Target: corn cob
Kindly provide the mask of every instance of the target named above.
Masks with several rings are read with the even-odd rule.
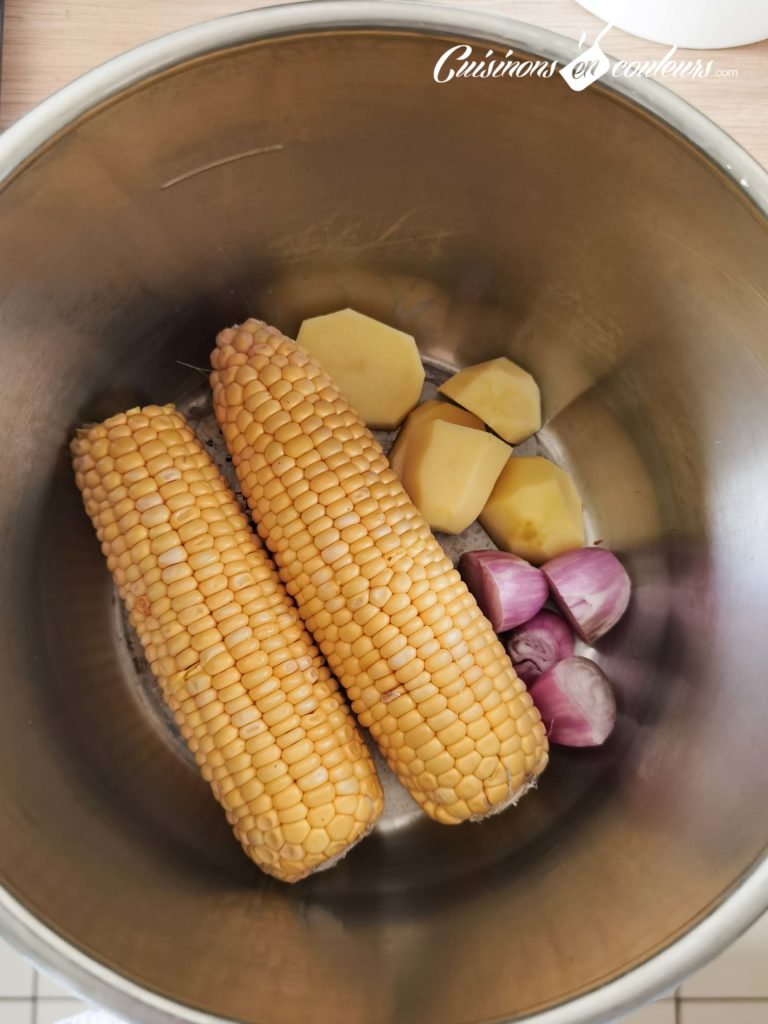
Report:
[[[377,442],[319,365],[294,342],[257,320],[221,332],[211,358],[214,407],[260,535],[274,554],[282,578],[299,611],[347,693],[360,722],[371,731],[389,765],[428,815],[447,824],[481,818],[515,801],[547,764],[547,739],[539,715],[498,640],[468,590],[402,488]]]
[[[284,881],[295,881],[339,857],[370,830],[382,808],[381,791],[372,761],[336,684],[306,632],[271,563],[218,470],[174,406],[151,406],[118,414],[102,424],[81,429],[71,446],[77,482],[117,585],[170,709],[246,854],[265,871]]]

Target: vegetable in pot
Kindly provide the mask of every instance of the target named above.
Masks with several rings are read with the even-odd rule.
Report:
[[[628,606],[631,590],[630,579],[620,561],[609,551],[595,546],[568,552],[552,559],[542,567],[555,601],[582,640],[590,644],[606,634],[620,619]]]
[[[165,702],[248,857],[267,873],[284,882],[294,882],[331,864],[368,833],[382,811],[383,799],[374,764],[352,716],[260,540],[251,531],[234,495],[186,421],[172,406],[151,406],[113,415],[103,423],[81,428],[71,446],[76,479],[113,576],[157,679]],[[316,784],[320,764],[334,766],[321,787]],[[286,745],[286,719],[297,739]]]
[[[445,825],[486,816],[517,800],[547,764],[546,732],[492,629],[386,461],[380,446],[314,361],[278,331],[254,319],[220,333],[211,360],[214,410],[230,449],[245,498],[280,569],[283,580],[338,680],[347,688],[352,707],[407,790],[428,815]],[[310,806],[337,778],[336,768],[319,764],[306,794]],[[354,773],[340,778],[354,808],[363,787]],[[505,444],[483,432],[437,421],[428,427],[440,427]],[[319,421],[310,437],[301,428],[308,403]],[[306,399],[302,406],[290,398],[286,383]]]
[[[579,656],[572,656],[564,659],[538,677],[530,687],[529,691],[548,729],[548,737],[552,742],[571,747],[590,747],[602,745],[613,730],[616,716],[616,705],[612,687],[604,673],[594,662]]]
[[[520,443],[541,428],[541,402],[539,388],[531,375],[509,359],[501,357],[462,369],[444,382],[439,391],[482,419],[494,431],[508,443]]]
[[[571,478],[565,471],[544,457],[513,456],[505,466],[480,516],[480,523],[500,549],[514,553],[537,565],[584,544],[581,501]]]
[[[507,650],[519,677],[527,684],[531,684],[543,673],[551,669],[560,661],[574,654],[575,646],[575,637],[570,627],[557,613],[544,609],[523,624],[514,629],[506,639]]]
[[[404,476],[405,466],[409,456],[410,446],[417,429],[436,419],[484,431],[485,427],[481,420],[466,410],[450,403],[436,400],[429,400],[416,407],[408,416],[401,428],[393,445],[387,456],[391,467],[402,482]]]
[[[459,562],[459,571],[482,611],[497,633],[508,630],[530,619],[541,608],[548,596],[548,585],[541,571],[515,555],[494,550],[480,550],[463,553]]]
[[[392,429],[396,427],[419,401],[425,375],[414,337],[351,309],[346,309],[304,320],[297,336],[297,343],[320,362],[346,400],[355,407],[369,428]]]
[[[402,483],[411,500],[432,529],[458,535],[478,517],[511,453],[509,446],[490,433],[438,419],[434,419],[415,430],[409,445]]]

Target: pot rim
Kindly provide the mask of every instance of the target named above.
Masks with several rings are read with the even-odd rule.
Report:
[[[123,91],[186,61],[268,38],[331,30],[398,30],[475,38],[567,63],[579,53],[575,40],[504,16],[444,5],[406,0],[307,0],[219,17],[154,39],[95,68],[52,95],[10,127],[0,138],[0,190],[73,122]],[[600,1024],[675,986],[682,979],[726,947],[768,907],[768,860],[765,856],[746,873],[707,915],[664,949],[612,981],[553,1008],[524,1017],[528,1024]],[[128,1017],[139,1013],[144,1024],[226,1024],[227,1019],[188,1007],[138,985],[82,951],[55,932],[0,885],[0,932],[54,975],[90,998]],[[658,83],[645,78],[610,78],[595,85],[645,112],[695,148],[715,172],[763,217],[768,219],[768,173],[726,133],[690,104]]]

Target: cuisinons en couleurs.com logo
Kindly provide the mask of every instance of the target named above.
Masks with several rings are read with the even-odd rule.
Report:
[[[504,55],[490,48],[480,56],[470,44],[458,44],[444,51],[435,62],[433,77],[437,83],[442,84],[465,78],[501,78],[514,79],[527,77],[552,78],[557,72],[573,91],[580,92],[607,75],[614,78],[658,77],[664,79],[723,77],[735,77],[738,69],[716,67],[714,60],[676,58],[677,46],[673,46],[657,59],[611,61],[599,44],[613,26],[606,24],[592,44],[585,49],[586,34],[582,33],[577,55],[561,68],[557,60],[516,56],[514,50],[508,49]]]

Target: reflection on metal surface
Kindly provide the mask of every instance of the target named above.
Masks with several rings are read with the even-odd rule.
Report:
[[[0,140],[2,354],[0,428],[6,440],[0,491],[0,644],[5,682],[0,734],[0,925],[37,957],[96,998],[142,1024],[235,1020],[251,1024],[441,1024],[528,1018],[542,1024],[598,1022],[665,988],[745,927],[768,901],[765,735],[768,716],[765,562],[768,399],[766,175],[709,123],[653,83],[597,84],[579,95],[554,79],[464,80],[436,86],[430,71],[448,41],[465,38],[568,61],[576,44],[503,19],[406,4],[327,3],[243,14],[161,40],[94,72],[30,115]],[[538,378],[546,401],[542,443],[575,473],[589,511],[590,534],[620,552],[636,583],[631,614],[599,645],[598,658],[618,687],[621,714],[616,734],[603,750],[557,751],[536,792],[512,811],[479,825],[443,828],[403,809],[336,868],[289,890],[263,878],[242,857],[208,792],[140,693],[116,624],[109,580],[70,475],[64,442],[76,424],[149,399],[198,405],[203,368],[217,328],[254,313],[293,333],[302,317],[348,304],[416,334],[425,356],[440,369],[509,353]],[[228,160],[276,138],[291,141],[262,160]],[[182,188],[158,188],[186,174]]]

